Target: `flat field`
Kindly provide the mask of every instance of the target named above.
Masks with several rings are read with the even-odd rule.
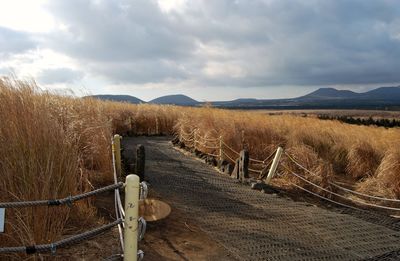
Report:
[[[356,118],[354,117],[361,118],[367,118],[371,117],[375,119],[400,119],[400,111],[395,111],[373,110],[328,110],[323,109],[319,110],[248,110],[252,112],[273,115],[277,115],[288,114],[304,116],[304,115],[311,116],[325,115],[337,117],[335,116],[346,116]]]

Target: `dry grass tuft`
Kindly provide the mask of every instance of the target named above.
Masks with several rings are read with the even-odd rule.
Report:
[[[400,199],[400,149],[394,149],[387,152],[379,166],[374,177],[366,180],[358,185],[358,190],[365,193],[384,197],[395,198]]]
[[[111,130],[111,126],[101,107],[101,103],[92,101],[60,97],[42,91],[32,82],[27,82],[10,79],[0,79],[0,177],[0,201],[18,201],[60,198],[86,191],[91,190],[93,180],[107,180],[111,175],[111,166],[109,153]],[[74,208],[62,207],[45,207],[16,209],[7,211],[7,234],[0,237],[0,241],[2,246],[28,245],[53,241],[60,238],[68,221],[74,217],[79,217],[79,222],[94,218],[95,210],[89,201],[78,203]],[[90,170],[96,170],[96,176],[89,176]]]
[[[373,176],[375,172],[378,167],[381,160],[381,157],[378,152],[374,149],[372,145],[365,141],[359,141],[351,146],[348,152],[347,157],[347,163],[346,170],[347,174],[352,176],[354,179],[358,180],[364,178]]]

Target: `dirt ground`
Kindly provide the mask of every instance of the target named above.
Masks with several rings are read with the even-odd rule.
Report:
[[[234,258],[219,244],[199,228],[191,218],[172,206],[171,214],[166,218],[159,221],[147,223],[147,228],[145,236],[143,240],[139,242],[139,249],[143,250],[145,254],[144,261],[181,260],[234,260]],[[57,250],[56,255],[48,254],[38,254],[34,256],[39,260],[77,260],[81,261],[92,260],[123,260],[118,256],[121,252],[118,229],[115,228],[92,239],[67,248]],[[114,194],[112,192],[100,195],[96,198],[95,202],[101,222],[93,225],[93,228],[115,220],[114,207]],[[149,198],[155,198],[160,199],[155,192],[150,190],[149,194]],[[9,260],[10,257],[0,257],[0,260]],[[33,256],[26,256],[26,260],[32,260]]]
[[[140,247],[145,253],[145,260],[149,260],[153,261],[160,260],[234,260],[234,258],[219,244],[199,228],[191,218],[184,213],[172,207],[171,213],[166,219],[155,222],[149,222],[144,240],[140,243]]]

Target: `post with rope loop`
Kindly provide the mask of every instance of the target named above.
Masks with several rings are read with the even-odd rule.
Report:
[[[221,163],[223,159],[223,149],[222,145],[223,147],[222,141],[223,143],[223,137],[221,136],[219,136],[219,159]]]
[[[280,160],[283,150],[283,149],[284,148],[278,147],[270,169],[265,183],[268,184],[269,184],[271,180],[274,176]]]
[[[126,177],[125,192],[125,217],[124,240],[124,261],[136,261],[138,257],[138,222],[139,208],[140,178],[136,175],[131,174]]]
[[[115,162],[117,177],[120,177],[121,175],[121,141],[122,137],[120,135],[116,134],[113,138],[113,147],[115,158]]]
[[[193,143],[194,151],[198,150],[197,149],[197,129],[194,129],[193,134]]]

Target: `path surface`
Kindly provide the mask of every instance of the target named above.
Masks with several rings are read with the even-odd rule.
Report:
[[[134,144],[140,143],[144,145],[146,150],[146,178],[154,189],[167,201],[171,203],[173,208],[177,208],[193,217],[196,224],[240,260],[362,260],[380,256],[400,249],[400,232],[385,226],[349,215],[317,207],[307,203],[293,201],[287,198],[261,193],[250,188],[216,171],[208,165],[173,148],[167,137],[138,138],[126,138],[124,143],[127,150],[133,149]]]

